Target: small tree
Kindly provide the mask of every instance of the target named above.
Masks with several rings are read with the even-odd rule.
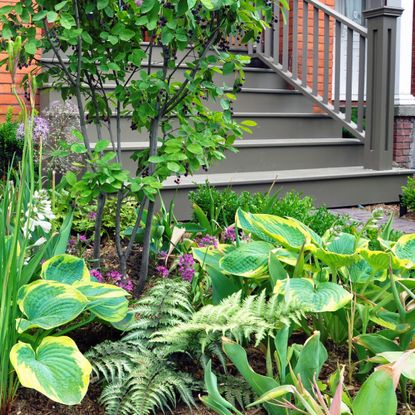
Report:
[[[23,0],[12,6],[5,6],[0,9],[0,20],[3,25],[2,35],[5,40],[21,35],[25,43],[20,65],[26,65],[34,60],[36,51],[42,48],[44,55],[51,53],[53,58],[36,62],[40,80],[52,82],[53,86],[61,91],[64,99],[74,95],[79,109],[82,144],[72,145],[72,151],[87,154],[89,169],[80,181],[71,173],[66,178],[83,202],[97,201],[97,218],[95,230],[95,256],[99,259],[99,253],[102,216],[106,198],[112,195],[117,196],[116,229],[116,245],[123,274],[145,209],[147,209],[142,263],[138,291],[143,288],[148,271],[152,222],[156,198],[163,181],[170,175],[191,174],[202,167],[207,169],[213,161],[223,159],[225,150],[231,149],[234,142],[247,127],[236,123],[232,118],[232,102],[244,81],[243,67],[250,61],[247,55],[237,55],[229,52],[228,38],[236,37],[241,45],[260,39],[260,34],[272,19],[275,2],[270,0],[43,0]],[[131,130],[148,131],[148,148],[135,153],[133,157],[137,164],[137,173],[134,178],[122,167],[123,117],[131,116]],[[121,244],[120,213],[123,199],[135,195],[140,204],[135,226],[127,246]],[[87,123],[94,123],[98,142],[93,149]],[[214,76],[234,74],[230,85],[215,81]],[[219,102],[222,110],[212,110],[206,104],[207,100]],[[276,0],[277,5],[287,7],[287,0]],[[111,92],[105,87],[109,82],[116,87]],[[177,72],[184,69],[184,79],[180,79]],[[161,58],[154,56],[161,50]]]

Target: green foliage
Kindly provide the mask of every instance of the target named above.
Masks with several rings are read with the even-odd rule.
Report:
[[[322,206],[317,208],[314,203],[312,198],[295,192],[289,192],[283,196],[278,197],[278,193],[272,196],[267,193],[258,193],[252,194],[248,192],[243,192],[239,195],[229,188],[220,191],[206,183],[198,188],[198,190],[189,193],[189,198],[193,204],[198,206],[206,215],[210,221],[215,221],[221,226],[229,226],[234,222],[235,214],[239,208],[251,213],[262,213],[285,217],[286,216],[294,218],[304,223],[321,236],[330,228],[334,226],[341,228],[347,228],[349,225],[349,220],[346,216],[341,216],[331,213],[326,207]]]
[[[216,306],[208,305],[195,312],[190,319],[172,327],[155,333],[152,341],[161,344],[165,344],[170,353],[177,352],[184,352],[194,345],[203,351],[213,343],[218,342],[221,336],[228,336],[239,342],[255,338],[256,345],[260,343],[265,337],[273,333],[279,328],[292,322],[298,322],[303,314],[301,307],[294,303],[286,303],[276,296],[272,296],[268,301],[264,290],[259,296],[249,296],[242,300],[242,292],[231,295]]]
[[[7,114],[5,122],[0,124],[0,152],[1,156],[0,161],[0,178],[4,179],[7,174],[8,168],[11,167],[12,161],[14,166],[21,160],[22,156],[23,148],[24,144],[24,140],[17,139],[16,134],[18,126],[18,123],[12,119],[12,110],[10,109]]]
[[[412,177],[408,177],[407,183],[406,186],[403,186],[402,189],[403,202],[406,207],[411,210],[415,210],[415,179]]]
[[[138,302],[133,311],[139,317],[128,326],[128,333],[118,342],[105,342],[92,349],[87,355],[93,363],[93,370],[98,377],[105,379],[105,385],[100,400],[108,414],[123,414],[146,415],[153,412],[157,409],[163,410],[175,407],[177,397],[190,406],[194,404],[191,390],[195,388],[195,382],[190,375],[178,370],[174,362],[164,348],[150,341],[155,331],[168,329],[181,323],[189,318],[193,310],[189,301],[189,284],[176,280],[159,280]]]
[[[63,254],[46,261],[42,266],[41,279],[22,286],[17,293],[17,301],[22,317],[17,319],[15,324],[19,333],[22,333],[24,341],[20,341],[11,348],[10,359],[22,385],[35,389],[55,401],[69,405],[79,403],[86,393],[92,368],[89,362],[79,351],[76,345],[70,338],[61,335],[56,337],[49,335],[56,329],[65,325],[78,318],[82,313],[87,312],[87,318],[75,324],[76,328],[86,324],[97,318],[114,323],[121,321],[127,316],[128,308],[127,293],[119,287],[90,281],[90,276],[84,260],[68,255]],[[35,329],[34,335],[24,336],[29,329]],[[57,334],[67,333],[71,329],[66,327]],[[59,366],[54,360],[59,355]]]

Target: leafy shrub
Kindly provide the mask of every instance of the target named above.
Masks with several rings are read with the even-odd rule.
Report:
[[[304,223],[321,236],[324,232],[335,225],[341,228],[347,227],[349,222],[349,218],[345,216],[340,216],[332,213],[324,206],[317,208],[314,204],[312,197],[303,195],[296,192],[290,192],[281,197],[273,196],[267,193],[258,193],[252,194],[248,192],[243,192],[239,194],[228,188],[222,191],[218,190],[207,183],[199,187],[197,191],[189,192],[189,198],[192,203],[200,207],[207,216],[209,220],[217,220],[220,226],[227,226],[233,224],[236,212],[239,208],[251,213],[263,213],[281,216],[287,216],[292,217]]]
[[[407,185],[402,187],[403,202],[406,207],[411,210],[415,210],[415,179],[412,177],[408,177]]]
[[[4,178],[7,172],[8,168],[13,160],[14,165],[21,160],[24,142],[24,140],[18,140],[16,134],[18,126],[18,123],[12,119],[12,113],[11,108],[7,114],[6,119],[4,123],[0,124],[0,155],[1,153],[0,162],[0,177]]]

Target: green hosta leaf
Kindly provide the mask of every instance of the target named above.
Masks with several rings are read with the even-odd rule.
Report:
[[[363,249],[358,251],[362,257],[363,257],[374,271],[384,271],[389,269],[391,260],[391,254],[386,252],[380,251],[371,251],[367,249]]]
[[[397,415],[397,400],[391,374],[386,372],[385,370],[378,370],[371,374],[361,387],[353,403],[352,407],[354,415]]]
[[[260,277],[268,273],[268,260],[270,251],[273,249],[273,245],[269,243],[260,241],[249,242],[251,243],[242,244],[224,256],[220,261],[220,268],[227,273],[239,276],[251,278]]]
[[[84,310],[88,303],[88,299],[80,292],[71,286],[53,281],[38,280],[20,288],[18,296],[18,304],[20,309],[27,319],[22,318],[17,320],[17,326],[20,333],[32,327],[40,327],[44,329],[51,329],[67,323],[74,319]]]
[[[318,248],[314,251],[314,255],[324,263],[331,268],[338,269],[344,266],[349,266],[358,261],[359,257],[355,249],[355,244],[356,240],[355,236],[350,234],[343,233],[338,235],[334,240],[327,244],[326,249]]]
[[[374,333],[372,334],[368,334],[360,335],[354,338],[354,341],[358,344],[369,350],[373,353],[376,354],[389,351],[400,351],[400,347],[396,343],[389,339],[379,334]]]
[[[238,227],[268,242],[277,243],[282,245],[287,248],[301,249],[302,246],[311,240],[311,236],[293,220],[272,215],[262,214],[252,214],[238,209],[236,216],[236,223]]]
[[[128,296],[128,292],[119,287],[112,285],[89,281],[91,282],[78,282],[73,285],[90,301],[86,308],[103,320],[111,322],[118,322],[124,319],[128,312],[128,300],[125,298]]]
[[[52,280],[70,284],[76,281],[90,281],[90,274],[84,260],[80,258],[67,254],[62,254],[54,257],[47,261],[42,265],[41,278],[48,280]]]
[[[393,246],[392,251],[395,255],[397,264],[400,266],[408,269],[415,268],[415,234],[402,235],[404,236],[399,238],[395,245]]]
[[[233,245],[219,244],[217,248],[212,246],[196,248],[193,248],[192,251],[194,257],[203,267],[208,266],[215,268],[219,268],[219,262],[224,255],[234,250],[235,248]]]
[[[366,260],[362,259],[357,262],[344,269],[340,270],[341,274],[345,276],[349,280],[353,283],[358,284],[363,284],[375,280],[384,280],[386,277],[386,270],[377,272],[372,268]]]
[[[20,383],[25,387],[34,389],[45,395],[52,400],[67,405],[75,405],[81,402],[87,391],[92,368],[88,360],[81,354],[73,340],[65,336],[59,337],[45,337],[35,351],[30,344],[24,343],[19,341],[12,349],[10,353],[10,359],[19,379]]]
[[[287,281],[284,288],[285,294],[285,298],[287,302],[295,302],[302,306],[306,310],[310,312],[332,312],[342,308],[352,299],[352,294],[346,291],[344,288],[337,284],[330,282],[319,283],[307,278],[295,278]]]

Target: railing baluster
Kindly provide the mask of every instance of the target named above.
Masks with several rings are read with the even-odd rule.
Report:
[[[284,24],[283,29],[283,71],[288,71],[289,55],[289,13],[290,12],[286,11],[286,15],[287,23]]]
[[[303,26],[302,49],[303,47],[302,54],[302,81],[303,87],[307,87],[308,64],[308,3],[307,1],[303,1],[303,14],[304,18],[303,22]]]
[[[364,110],[365,90],[366,61],[366,39],[360,35],[359,38],[359,72],[358,95],[358,130],[363,131]]]
[[[339,113],[340,103],[340,86],[341,64],[340,66],[341,60],[341,35],[342,25],[340,21],[336,20],[335,27],[335,56],[334,77],[335,81],[334,82],[334,108],[335,112]]]
[[[330,16],[325,13],[324,16],[324,74],[323,97],[323,102],[328,103],[329,83],[329,63],[330,55],[329,57],[330,47]]]
[[[293,10],[293,46],[292,44],[293,54],[292,69],[293,79],[298,79],[298,1],[294,1]]]
[[[273,50],[274,63],[280,63],[279,52],[280,54],[280,8],[278,4],[274,4],[274,25],[273,40],[274,52]]]
[[[314,8],[314,16],[313,29],[314,33],[313,40],[313,93],[318,96],[318,84],[319,72],[318,74],[319,66],[319,29],[319,10],[316,8]]]
[[[264,38],[264,52],[267,57],[271,57],[272,49],[272,30],[269,28],[268,27],[265,31]]]
[[[347,56],[346,79],[346,121],[349,122],[351,121],[352,111],[352,97],[353,65],[353,30],[349,28],[347,30]]]

